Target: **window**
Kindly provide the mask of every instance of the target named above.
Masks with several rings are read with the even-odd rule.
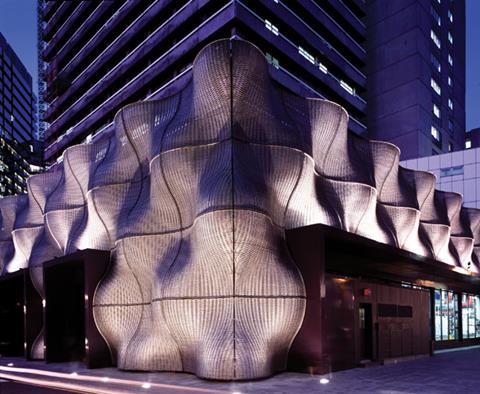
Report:
[[[341,87],[351,94],[351,95],[355,95],[355,89],[353,88],[348,84],[345,81],[341,80],[340,83]]]
[[[432,125],[431,128],[431,134],[434,139],[438,141],[440,141],[440,134],[438,130],[435,126]]]
[[[448,99],[448,106],[452,111],[453,109],[453,101],[450,99]]]
[[[452,79],[449,75],[448,77],[448,81],[447,79],[448,85],[448,86],[452,86],[453,85],[452,80]]]
[[[432,6],[431,9],[431,14],[435,22],[438,26],[441,26],[441,19],[437,12],[436,11]]]
[[[448,54],[448,62],[452,67],[453,65],[453,59],[451,55],[452,54]]]
[[[433,30],[431,30],[431,38],[432,40],[439,49],[441,48],[441,44],[440,40]]]
[[[435,304],[434,308],[435,322],[435,341],[448,340],[453,340],[458,339],[458,295],[451,291],[435,289]]]
[[[440,171],[440,177],[448,177],[458,175],[462,175],[464,174],[464,170],[463,165],[458,166],[450,167],[446,168],[442,168]]]
[[[472,143],[470,138],[467,138],[465,141],[465,149],[470,149],[472,147]]]
[[[453,147],[452,143],[448,143],[448,152],[452,152],[453,151]]]
[[[431,61],[434,68],[439,72],[441,72],[441,65],[437,58],[432,54],[431,55]]]
[[[277,36],[279,35],[279,31],[278,28],[269,21],[267,20],[265,20],[265,27],[275,35]]]
[[[453,43],[453,36],[449,30],[447,37],[448,35],[448,40],[452,45]]]
[[[328,72],[328,68],[325,65],[320,62],[319,63],[318,65],[320,70],[325,74],[329,73]]]
[[[452,23],[453,23],[453,15],[451,11],[449,9],[447,15],[449,21]]]
[[[453,136],[454,127],[453,122],[450,120],[448,120],[448,129],[451,135],[452,134]]]
[[[431,86],[435,92],[439,95],[441,95],[441,89],[437,82],[432,78],[431,79]]]
[[[433,112],[436,117],[440,119],[441,116],[440,111],[440,110],[437,105],[433,104]]]
[[[269,64],[273,65],[276,69],[279,69],[279,62],[277,58],[273,57],[270,53],[266,53],[266,57]]]
[[[480,296],[462,293],[462,334],[463,338],[476,338],[480,337]]]
[[[314,57],[303,48],[300,46],[299,45],[298,51],[300,55],[301,55],[309,61],[310,63],[315,64],[315,60]]]

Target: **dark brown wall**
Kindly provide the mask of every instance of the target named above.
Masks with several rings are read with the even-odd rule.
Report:
[[[356,366],[356,359],[355,336],[356,329],[355,324],[357,320],[358,313],[355,308],[354,291],[355,293],[355,279],[328,274],[325,275],[326,296],[323,300],[322,305],[322,339],[324,350],[324,355],[327,369],[332,371],[353,368]]]
[[[324,368],[322,335],[322,298],[325,292],[324,275],[324,238],[317,235],[308,228],[299,228],[289,234],[288,240],[290,252],[302,275],[305,284],[306,294],[306,307],[304,319],[300,328],[290,348],[288,359],[288,370],[314,373],[320,373],[324,372]],[[304,246],[309,244],[309,248]]]
[[[380,284],[353,278],[344,277],[327,273],[325,277],[326,295],[322,303],[322,340],[324,356],[330,370],[336,370],[352,368],[358,365],[361,359],[359,317],[358,309],[361,303],[372,304],[372,350],[373,360],[381,361],[392,358],[424,354],[429,354],[430,346],[430,332],[429,309],[430,297],[428,291]],[[407,306],[412,306],[412,317],[378,317],[378,304],[385,304]],[[364,289],[368,289],[370,295],[364,296]]]
[[[392,304],[412,307],[413,314],[411,318],[403,317],[377,317],[374,313],[374,321],[377,325],[378,331],[378,358],[381,360],[398,357],[425,354],[429,354],[430,344],[430,322],[429,318],[430,310],[430,297],[429,292],[425,290],[413,289],[380,285],[376,285],[374,290],[377,304]]]

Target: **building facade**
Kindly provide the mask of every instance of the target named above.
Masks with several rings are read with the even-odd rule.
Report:
[[[32,90],[32,78],[2,34],[0,32],[0,195],[8,195],[26,192],[26,180],[31,171],[31,164],[38,165],[38,160],[34,160],[34,145],[36,129],[36,99]]]
[[[190,372],[204,378],[226,380],[258,379],[286,369],[322,372],[408,356],[427,355],[434,348],[480,344],[480,209],[462,206],[462,195],[436,189],[435,176],[430,172],[399,167],[400,149],[388,142],[362,139],[348,131],[349,117],[344,108],[330,101],[299,97],[272,79],[263,51],[242,39],[223,39],[207,45],[194,60],[190,81],[163,99],[142,101],[123,107],[115,116],[114,135],[68,148],[61,164],[28,179],[29,194],[0,199],[0,270],[0,307],[18,318],[1,323],[18,329],[0,333],[0,351],[49,361],[102,359],[124,370]],[[34,309],[29,305],[28,294],[35,298]],[[65,325],[63,310],[73,324]]]
[[[42,1],[39,8],[39,41],[43,58],[40,67],[43,103],[41,108],[45,125],[45,159],[51,163],[60,158],[66,147],[84,141],[111,129],[114,115],[122,106],[139,100],[155,98],[181,86],[190,76],[192,63],[200,48],[215,39],[238,36],[256,44],[268,58],[273,77],[277,82],[301,96],[323,97],[342,104],[350,113],[349,129],[359,134],[365,133],[366,102],[364,98],[366,83],[364,69],[366,62],[365,40],[366,30],[364,22],[365,4],[359,0],[340,1],[335,0],[286,2],[281,0],[262,1],[236,0],[125,1],[94,2]]]
[[[373,0],[368,2],[367,11],[367,23],[368,127],[370,137],[389,141],[399,146],[402,152],[402,160],[464,149],[465,117],[465,2],[445,0],[395,0],[389,1]]]
[[[480,148],[473,148],[465,150],[403,161],[401,164],[408,168],[432,172],[436,177],[437,188],[449,192],[456,192],[463,196],[464,205],[468,207],[480,208]]]

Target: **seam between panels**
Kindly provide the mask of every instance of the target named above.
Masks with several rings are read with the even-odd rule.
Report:
[[[284,211],[282,223],[284,229],[286,226],[286,219],[290,205],[291,201],[293,198],[293,196],[296,192],[300,182],[300,180],[303,174],[305,166],[305,162],[306,160],[305,156],[301,156],[301,166],[298,172],[297,178],[294,186],[287,201]]]
[[[304,295],[300,297],[289,297],[291,296],[276,297],[277,299],[281,298],[282,299],[292,298],[305,300],[305,306],[303,310],[302,318],[297,327],[294,334],[291,339],[288,345],[288,351],[290,351],[291,347],[296,336],[300,330],[305,316],[306,310],[306,287],[304,279],[300,269],[296,263],[286,242],[285,228],[286,224],[286,218],[289,206],[294,194],[297,190],[301,178],[304,172],[307,159],[306,155],[301,155],[302,163],[298,175],[296,182],[287,202],[284,213],[283,224],[283,234],[285,246],[286,253],[295,268],[299,278],[302,284]],[[316,176],[314,173],[314,180]],[[283,95],[282,97],[282,103],[283,101]]]
[[[138,153],[136,147],[133,142],[127,130],[124,117],[124,113],[123,109],[120,113],[120,117],[124,133],[135,155],[140,171],[140,183],[139,190],[137,194],[135,202],[132,205],[129,210],[127,214],[127,218],[129,216],[137,204],[140,198],[143,188],[144,179],[145,177],[143,173],[142,163],[141,163],[139,154]]]
[[[354,234],[358,234],[358,230],[366,215],[368,211],[369,207],[368,205],[367,207],[362,214],[362,215],[356,226]],[[372,191],[376,189],[370,189],[370,192],[369,205],[371,204],[372,198],[375,202],[375,209],[376,211],[377,199],[377,194]],[[375,197],[374,199],[371,197]],[[377,215],[376,213],[375,211],[375,215]]]
[[[436,182],[437,181],[433,182],[431,187],[430,188],[429,192],[426,197],[423,201],[419,208],[420,212],[421,212],[428,199],[428,197],[429,199],[431,194],[432,196],[432,201],[434,198],[434,194]],[[434,204],[434,201],[431,202]]]
[[[384,208],[383,207],[387,205],[377,201],[376,211],[376,215],[380,224],[382,229],[391,237],[392,237],[393,241],[394,242],[396,247],[400,248],[397,235],[394,228],[386,220],[387,214],[384,215],[384,211],[378,211],[378,207]]]
[[[43,217],[44,211],[44,210],[41,206],[41,204],[40,204],[32,190],[30,185],[28,183],[29,195],[31,195],[33,199],[37,205]]]
[[[95,188],[91,188],[87,187],[87,191],[85,195],[85,199],[87,200],[87,210],[88,208],[88,195],[90,194],[91,195],[93,207],[96,213],[103,225],[105,229],[108,238],[109,246],[110,249],[113,243],[113,239],[105,222],[99,212],[93,193],[89,193]],[[99,168],[105,161],[110,150],[112,146],[112,140],[111,138],[108,140],[108,144],[107,149],[101,161],[96,165],[95,170],[93,175],[94,179]]]
[[[175,256],[172,261],[172,262],[166,271],[166,275],[168,275],[170,271],[175,264],[180,254],[181,249],[183,245],[183,222],[179,205],[173,193],[165,174],[165,170],[163,156],[161,155],[159,159],[161,174],[165,183],[168,192],[174,203],[177,212],[180,228],[180,238]],[[175,111],[170,121],[166,124],[160,140],[160,147],[159,151],[162,152],[165,138],[170,127],[176,119],[182,104],[184,96],[184,89],[179,94]],[[170,330],[169,326],[165,317],[165,310],[162,304],[160,309],[165,323],[165,327],[168,331],[171,339],[175,342],[181,365],[181,370],[184,371],[184,362],[181,348],[175,337]],[[163,289],[161,289],[162,293]]]
[[[100,220],[105,229],[105,231],[107,235],[109,244],[109,248],[110,248],[113,242],[112,243],[112,238],[108,229],[105,222],[100,214],[96,204],[95,199],[92,194],[92,202],[93,208],[97,216]],[[87,204],[87,210],[88,208],[88,202]]]
[[[378,191],[378,197],[380,198],[388,178],[390,177],[393,170],[395,166],[396,162],[396,160],[394,159],[385,177],[379,190]],[[400,176],[399,172],[397,172],[397,183]],[[397,166],[398,168],[399,164],[397,164]]]
[[[414,233],[415,227],[417,228],[417,233],[418,235],[418,230],[419,226],[417,226],[412,226],[412,227],[403,241],[401,246],[401,249],[404,249],[404,247],[409,239],[412,235]],[[418,220],[418,225],[419,225],[420,221],[421,210],[417,210],[418,214],[418,219],[415,220]]]
[[[136,199],[134,203],[131,207],[127,214],[127,218],[138,203],[141,194],[143,189],[144,176],[143,171],[142,164],[138,153],[135,146],[132,141],[126,127],[124,116],[124,111],[120,111],[120,117],[123,129],[126,137],[129,142],[136,157],[139,166],[140,172],[140,177],[142,180],[140,183],[140,189],[137,194]],[[126,367],[128,352],[133,340],[136,336],[141,326],[144,314],[145,305],[142,305],[139,323],[138,324],[133,335],[130,338],[125,348],[124,367]],[[121,246],[125,261],[133,276],[139,288],[142,300],[144,301],[145,299],[141,286],[140,282],[135,274],[128,261],[125,251],[124,243],[122,243]]]
[[[58,249],[62,255],[63,254],[66,252],[66,247],[63,251],[60,243],[51,230],[49,223],[48,216],[48,212],[47,212],[44,217],[45,226],[50,234],[52,238],[53,238],[57,245]],[[58,209],[57,211],[59,211]]]
[[[101,330],[96,318],[95,313],[95,308],[99,305],[94,303],[96,296],[98,290],[103,283],[110,272],[112,265],[112,251],[110,250],[109,258],[109,262],[101,278],[97,284],[94,291],[92,301],[92,313],[94,321],[98,331],[104,340],[108,347],[112,364],[116,364],[114,362],[113,352],[110,344]],[[116,360],[118,364],[118,359]]]
[[[146,237],[168,235],[178,233],[189,230],[195,226],[199,218],[211,214],[218,212],[231,211],[231,207],[227,206],[225,207],[221,207],[216,209],[206,210],[201,212],[196,215],[192,223],[183,227],[170,230],[163,231],[151,233],[139,234],[130,234],[126,236],[118,238],[114,243],[118,243],[126,239]],[[254,212],[258,214],[262,215],[268,219],[272,225],[284,231],[284,227],[273,221],[273,219],[269,216],[267,212],[256,208],[257,207],[241,207],[236,209],[242,211]]]
[[[125,348],[125,352],[124,363],[123,367],[125,370],[127,362],[127,358],[129,353],[128,351],[133,340],[137,335],[139,331],[142,324],[144,313],[145,308],[146,304],[144,303],[145,299],[140,282],[130,264],[126,255],[124,243],[123,242],[121,246],[122,250],[122,253],[125,259],[125,261],[135,280],[139,288],[140,293],[142,301],[140,319],[134,333],[130,338]]]
[[[342,120],[343,109],[340,106],[338,109],[339,113],[338,114],[338,119],[334,134],[332,138],[331,139],[324,157],[322,161],[322,165],[321,170],[323,174],[325,174],[325,170],[324,168],[334,142],[337,137],[340,127]],[[314,154],[313,149],[312,151],[312,157]],[[314,161],[315,163],[315,158]]]
[[[86,213],[87,209],[86,206],[87,202],[86,199],[85,194],[81,185],[81,184],[72,168],[69,158],[67,153],[65,161],[73,177],[79,188],[82,195],[83,204],[82,217],[77,221],[76,225],[71,227],[70,235],[67,240],[64,253],[66,254],[73,240],[70,236],[75,236],[75,232],[77,232],[81,227],[81,225],[86,218]],[[66,187],[66,182],[64,182],[64,183]],[[66,180],[66,176],[64,179]]]
[[[60,171],[60,177],[54,188],[50,192],[48,196],[46,196],[46,200],[45,204],[44,215],[45,215],[49,212],[53,211],[60,210],[60,209],[47,210],[48,202],[51,197],[52,196],[61,189],[60,186],[63,180],[64,185],[65,183],[65,174],[64,163],[61,164],[63,164],[63,168],[59,167],[61,168],[57,171]]]
[[[236,259],[235,250],[236,246],[235,231],[235,191],[234,184],[235,186],[234,177],[234,153],[233,129],[234,125],[233,112],[234,108],[233,97],[233,59],[234,43],[231,38],[229,41],[229,48],[230,94],[230,128],[231,150],[231,190],[232,208],[231,212],[232,224],[232,290],[233,297],[232,308],[232,318],[233,322],[232,326],[233,330],[233,379],[237,379],[236,339],[236,300],[235,296],[236,288],[236,270],[235,257]]]
[[[200,300],[223,299],[235,298],[250,299],[306,299],[307,297],[301,294],[285,295],[257,295],[239,294],[233,295],[222,295],[200,296],[177,296],[157,298],[153,299],[152,302],[153,303],[168,301]],[[120,303],[98,304],[92,305],[97,308],[102,307],[116,307],[123,306],[132,307],[145,305],[150,305],[150,302],[142,302],[138,303]]]

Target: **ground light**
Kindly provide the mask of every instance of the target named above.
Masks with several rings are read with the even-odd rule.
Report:
[[[329,379],[325,378],[322,378],[318,381],[322,384],[328,384],[330,382]]]

